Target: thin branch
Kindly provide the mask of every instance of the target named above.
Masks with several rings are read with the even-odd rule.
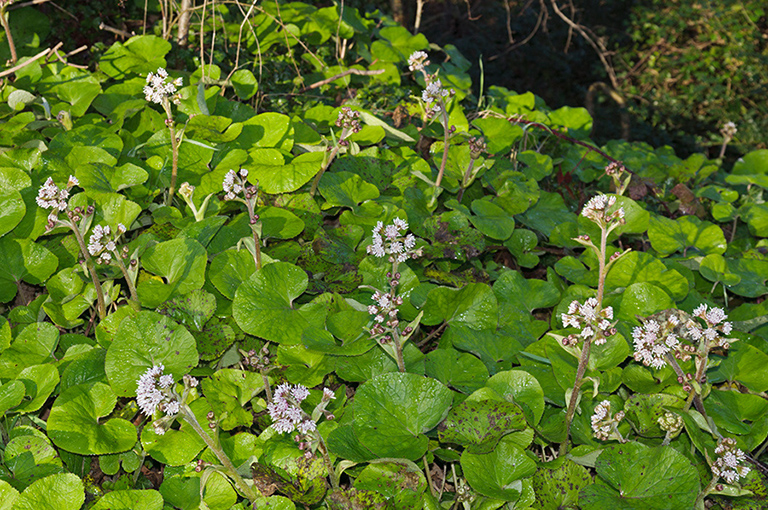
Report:
[[[126,31],[119,29],[106,25],[102,21],[99,26],[99,29],[102,30],[113,33],[122,37],[127,38],[132,37],[136,33],[130,33]]]
[[[42,58],[47,55],[51,52],[51,48],[48,48],[32,57],[24,62],[15,66],[4,71],[0,72],[0,77],[3,77],[12,74],[21,69],[25,67],[33,62]]]

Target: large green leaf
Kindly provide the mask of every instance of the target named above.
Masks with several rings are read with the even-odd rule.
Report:
[[[320,171],[324,156],[324,152],[309,152],[297,156],[289,163],[260,160],[251,165],[251,171],[248,177],[249,181],[258,183],[261,190],[270,194],[286,193],[298,190],[302,186],[307,183]]]
[[[543,510],[558,510],[568,508],[576,508],[580,490],[592,483],[592,478],[587,469],[565,458],[557,467],[542,466],[537,470],[532,480],[536,498],[536,508]]]
[[[116,395],[108,385],[96,382],[83,384],[71,387],[61,393],[54,403],[47,424],[48,435],[57,446],[71,452],[83,455],[96,455],[122,452],[130,449],[136,443],[137,437],[136,427],[130,422],[121,418],[112,418],[103,422],[99,421],[112,412],[117,402]]]
[[[161,435],[157,434],[152,426],[144,426],[141,435],[141,443],[144,450],[154,459],[169,466],[182,466],[192,461],[206,446],[205,442],[186,420],[182,420],[179,429],[172,428]],[[199,423],[207,423],[207,413],[213,411],[205,398],[199,398],[189,404]],[[212,434],[211,429],[205,426],[206,433]]]
[[[609,292],[638,283],[651,283],[665,291],[674,301],[679,301],[685,298],[689,291],[688,280],[675,270],[666,268],[662,262],[649,253],[633,251],[620,258],[611,268],[605,281],[606,291]]]
[[[467,451],[474,453],[488,453],[494,449],[501,437],[511,432],[522,430],[527,426],[523,413],[517,405],[510,402],[491,400],[467,400],[453,407],[446,418],[439,426],[438,430],[440,442],[454,443],[468,447]]]
[[[120,396],[135,396],[137,381],[145,371],[155,365],[164,364],[165,373],[171,373],[177,381],[197,365],[198,357],[195,340],[187,330],[170,319],[154,312],[144,311],[135,316],[126,318],[121,322],[114,339],[107,351],[105,363],[106,374],[115,393]]]
[[[56,256],[43,246],[28,239],[15,239],[7,236],[0,238],[0,302],[4,303],[10,301],[16,296],[18,283],[22,281],[36,286],[48,279],[56,270],[58,263]]]
[[[488,369],[478,357],[452,349],[436,349],[427,355],[425,361],[426,376],[435,378],[444,384],[461,392],[469,394],[483,386],[488,377]]]
[[[560,298],[560,293],[553,283],[537,279],[526,279],[519,272],[510,270],[502,273],[493,285],[493,292],[499,302],[499,323],[504,324],[530,317],[534,309],[548,308],[557,304]]]
[[[91,510],[133,510],[137,509],[148,510],[162,510],[163,506],[163,499],[160,493],[154,490],[145,489],[143,490],[118,490],[107,493],[97,501],[95,505],[91,507]]]
[[[25,490],[16,500],[13,506],[13,510],[39,510],[44,508],[48,510],[79,510],[85,501],[85,493],[83,483],[77,475],[70,473],[61,473],[49,476],[36,481]]]
[[[250,426],[253,422],[253,415],[246,407],[249,401],[264,389],[264,382],[261,374],[233,369],[220,369],[209,378],[203,379],[203,387],[206,397],[214,411],[219,418],[218,424],[224,430],[230,430],[239,426]]]
[[[505,436],[491,453],[483,454],[474,454],[466,450],[462,453],[460,461],[466,480],[474,490],[483,495],[505,501],[517,501],[523,491],[523,484],[522,479],[528,477],[536,471],[536,463],[531,459],[511,436]]]
[[[301,309],[294,308],[294,300],[303,294],[307,287],[308,281],[307,274],[300,268],[290,263],[278,262],[266,266],[252,275],[248,280],[242,283],[235,294],[233,302],[233,315],[240,327],[247,333],[272,341],[291,345],[300,342],[304,331],[310,327],[322,327],[324,316],[319,317],[314,306]]]
[[[727,245],[722,229],[718,226],[709,222],[703,222],[695,216],[688,215],[673,220],[660,216],[655,216],[651,219],[648,231],[648,236],[652,246],[663,257],[679,251],[687,256],[689,248],[693,248],[703,255],[716,254],[721,254],[725,252]]]
[[[495,328],[498,320],[498,307],[496,298],[491,289],[488,285],[477,283],[471,283],[460,289],[456,289],[445,287],[439,287],[430,291],[427,297],[427,301],[424,307],[424,315],[421,323],[428,325],[435,325],[445,321],[449,323],[459,323],[470,327],[474,329]]]
[[[9,348],[0,353],[0,379],[14,379],[27,367],[44,364],[53,361],[53,355],[59,340],[59,331],[53,324],[44,322],[30,324],[24,327],[13,340]]]
[[[17,379],[23,383],[26,389],[26,400],[14,409],[14,411],[25,413],[36,411],[43,405],[59,383],[59,374],[55,367],[51,364],[45,364],[43,365],[34,365],[26,367],[18,374]]]
[[[325,204],[322,205],[322,209],[329,209],[333,207],[348,207],[357,214],[359,209],[358,207],[363,201],[375,199],[379,197],[379,190],[375,185],[363,180],[359,175],[351,172],[342,171],[340,172],[326,172],[321,179],[319,186],[319,191],[326,200]]]
[[[3,189],[0,193],[0,237],[11,231],[19,224],[24,217],[26,212],[26,206],[21,194],[15,190]]]
[[[470,217],[471,223],[480,231],[491,239],[503,241],[511,236],[515,227],[514,219],[501,207],[495,203],[488,200],[474,200],[471,205],[472,211],[474,215]]]
[[[532,425],[538,423],[544,411],[544,396],[541,386],[535,377],[528,373],[522,370],[508,370],[510,371],[500,372],[489,379],[486,383],[486,387],[490,388],[507,401],[513,402],[522,408]]]
[[[624,444],[607,447],[598,458],[596,464],[597,474],[604,483],[587,486],[580,494],[579,503],[584,510],[604,510],[609,508],[619,510],[652,510],[685,509],[693,508],[693,504],[700,490],[699,475],[688,459],[669,446],[648,447],[635,441]]]
[[[9,441],[5,448],[3,459],[5,465],[13,475],[13,479],[9,480],[18,490],[24,489],[36,480],[43,478],[56,473],[65,472],[62,461],[48,439],[34,434],[23,434],[15,437]]]
[[[438,381],[409,373],[387,373],[375,377],[360,387],[355,395],[354,410],[355,420],[353,424],[355,434],[363,445],[380,457],[400,457],[414,460],[419,459],[426,451],[429,439],[424,434],[435,427],[445,416],[449,410],[452,399],[451,391]]]
[[[161,277],[162,280],[150,278],[140,282],[137,287],[138,294],[143,306],[154,308],[174,296],[184,295],[203,286],[207,256],[205,248],[197,241],[190,239],[175,239],[151,246],[141,258],[142,267],[147,271]]]
[[[165,67],[166,63],[164,57],[171,49],[171,44],[162,38],[150,35],[134,36],[123,44],[119,42],[115,43],[102,55],[98,65],[101,72],[112,78],[120,80],[128,77],[130,73],[145,75],[150,72],[156,72],[159,67]]]

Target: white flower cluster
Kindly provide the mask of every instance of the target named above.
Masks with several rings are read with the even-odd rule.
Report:
[[[177,87],[182,87],[182,78],[178,78],[174,80],[168,80],[168,72],[163,68],[158,68],[156,73],[149,73],[146,80],[146,84],[143,89],[144,94],[147,101],[158,104],[162,104],[165,98],[170,98],[176,104],[180,103],[177,95],[176,97]]]
[[[376,304],[368,306],[368,310],[371,315],[374,315],[374,321],[380,324],[387,320],[388,327],[397,327],[397,322],[398,306],[402,305],[404,299],[400,296],[392,297],[388,294],[377,291],[373,294],[372,299]]]
[[[660,369],[667,365],[666,355],[670,353],[676,354],[680,345],[680,340],[674,332],[674,327],[679,324],[678,318],[674,316],[670,316],[664,325],[652,319],[648,320],[640,327],[635,327],[633,331],[633,337],[635,353],[634,356],[635,360],[653,368]]]
[[[434,79],[428,82],[426,87],[422,93],[422,100],[426,105],[428,113],[432,115],[439,113],[441,110],[440,101],[452,94],[449,90],[443,88],[440,79]]]
[[[179,412],[180,406],[178,401],[173,395],[172,391],[175,381],[172,375],[168,374],[163,374],[165,368],[161,363],[148,369],[139,379],[137,383],[137,403],[142,413],[149,417],[153,416],[158,409],[162,411],[167,415],[172,416]],[[159,433],[164,429],[155,429]]]
[[[746,476],[749,472],[750,468],[743,465],[746,461],[746,457],[743,451],[736,447],[736,441],[730,438],[723,438],[719,443],[715,450],[718,457],[711,468],[714,475],[724,479],[727,483],[731,484]]]
[[[248,170],[244,169],[240,169],[238,173],[231,169],[225,176],[222,185],[226,200],[234,200],[245,188],[245,180],[248,174]]]
[[[372,232],[372,239],[373,243],[367,247],[367,253],[380,258],[389,255],[391,261],[403,262],[409,258],[416,258],[419,254],[418,250],[414,250],[416,239],[412,234],[403,235],[408,228],[408,222],[399,218],[395,218],[392,225],[388,225],[385,227],[381,221],[378,221]]]
[[[610,214],[606,213],[608,209],[616,204],[616,196],[596,195],[589,200],[582,210],[582,215],[598,224],[608,224],[618,220],[619,223],[623,223],[625,214],[623,207],[619,207],[617,210]]]
[[[342,127],[348,133],[352,132],[356,133],[360,131],[361,127],[359,119],[360,113],[346,106],[341,108],[336,121],[336,127]]]
[[[733,138],[737,132],[737,127],[735,123],[731,121],[727,121],[721,129],[721,134],[725,137],[729,139]]]
[[[59,188],[50,176],[40,188],[36,200],[38,206],[44,209],[54,209],[54,213],[57,211],[65,211],[68,205],[67,201],[69,197],[69,190],[74,186],[79,185],[78,179],[70,174],[66,188]]]
[[[591,425],[594,437],[600,440],[609,440],[613,435],[620,437],[615,429],[617,425],[624,417],[624,412],[620,411],[611,417],[611,404],[609,400],[604,400],[595,407],[591,420]]]
[[[104,226],[98,225],[94,227],[93,232],[89,239],[89,243],[87,247],[90,255],[96,258],[97,263],[102,264],[107,264],[111,262],[113,255],[119,257],[117,241],[127,230],[123,223],[118,223],[113,236],[113,231],[108,225]]]
[[[565,327],[573,327],[581,329],[579,336],[583,339],[593,338],[596,345],[600,345],[606,343],[606,337],[613,333],[610,331],[613,326],[610,321],[613,320],[613,310],[610,306],[599,309],[599,304],[596,298],[593,297],[588,299],[582,304],[575,300],[570,303],[567,313],[561,315],[562,321]],[[580,340],[572,335],[563,340],[563,344],[570,345],[575,344]]]
[[[305,387],[301,385],[292,386],[287,383],[283,383],[276,388],[272,400],[267,407],[268,412],[273,421],[273,428],[279,433],[291,432],[297,430],[303,434],[307,434],[312,431],[316,430],[316,422],[309,417],[300,407],[301,402],[305,400],[309,394],[309,390]]]
[[[428,55],[423,51],[416,51],[411,54],[408,60],[409,68],[410,71],[423,71],[424,67],[430,63],[428,59]]]
[[[693,340],[698,341],[704,339],[709,342],[710,347],[717,346],[728,349],[730,345],[729,339],[720,335],[729,335],[732,331],[732,324],[726,321],[727,317],[722,308],[714,307],[708,310],[707,304],[702,304],[693,311],[693,316],[700,318],[705,322],[707,328],[703,328],[697,324],[693,324],[689,325],[688,333]]]

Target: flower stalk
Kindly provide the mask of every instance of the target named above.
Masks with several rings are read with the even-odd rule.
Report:
[[[315,177],[310,188],[310,196],[314,197],[316,193],[321,179],[324,173],[331,165],[341,148],[349,146],[349,136],[360,131],[361,127],[359,120],[359,112],[355,111],[348,107],[342,107],[340,112],[336,121],[336,126],[341,127],[341,131],[336,142],[327,154],[321,169]]]
[[[239,201],[245,205],[248,212],[249,222],[251,229],[254,247],[252,252],[256,269],[260,270],[262,266],[261,247],[260,239],[262,226],[259,220],[259,215],[254,211],[258,200],[258,187],[254,185],[249,185],[247,180],[248,170],[244,169],[240,169],[238,173],[231,169],[226,175],[222,185],[225,195],[225,200]]]

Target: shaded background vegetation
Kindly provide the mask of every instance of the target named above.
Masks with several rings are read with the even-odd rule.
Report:
[[[555,4],[550,0],[426,0],[419,19],[415,0],[344,0],[345,6],[396,18],[413,31],[417,27],[431,41],[443,46],[454,44],[472,63],[471,72],[476,93],[480,91],[480,84],[502,86],[519,92],[532,91],[554,108],[565,105],[588,107],[596,121],[592,136],[598,143],[617,138],[646,141],[654,146],[671,145],[681,157],[700,150],[715,158],[722,139],[718,131],[726,121],[736,122],[739,131],[726,156],[731,160],[750,150],[768,147],[768,107],[764,101],[768,86],[768,23],[763,0],[572,0]],[[127,0],[120,2],[68,2],[35,6],[46,17],[22,22],[31,25],[50,24],[50,39],[73,41],[88,46],[92,55],[121,37],[114,32],[140,33],[146,16],[150,23],[159,17],[157,2],[148,2],[149,12],[144,12],[145,1]],[[284,68],[272,70],[279,78],[269,77],[275,83],[290,82],[291,66],[285,63]],[[175,52],[179,59],[192,58],[194,51]],[[326,0],[315,2],[318,6],[335,3]],[[87,62],[88,52],[80,56]]]

